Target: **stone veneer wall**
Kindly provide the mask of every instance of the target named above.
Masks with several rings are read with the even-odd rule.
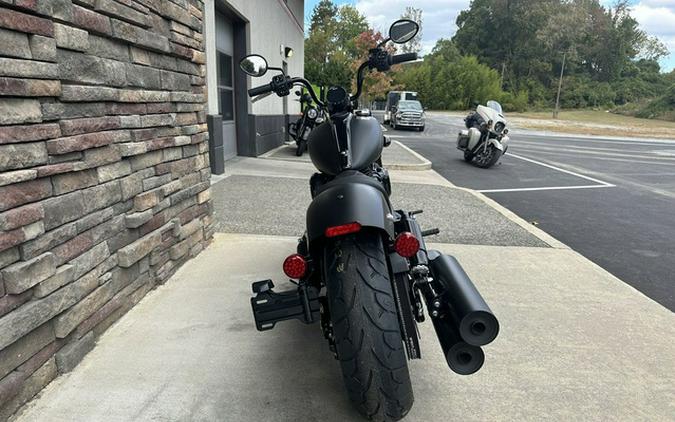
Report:
[[[0,421],[7,418],[61,372],[69,372],[94,345],[97,337],[156,285],[166,280],[180,265],[201,251],[212,235],[207,126],[205,112],[205,61],[202,27],[202,0],[0,0]]]

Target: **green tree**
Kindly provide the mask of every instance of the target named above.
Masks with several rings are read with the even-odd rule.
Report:
[[[437,43],[430,54],[426,56],[424,62],[404,66],[395,74],[395,83],[402,85],[408,90],[417,91],[423,104],[434,109],[468,109],[474,101],[484,103],[490,99],[501,100],[504,94],[500,86],[500,75],[494,70],[483,64],[474,56],[462,56],[452,41],[441,39]]]
[[[325,31],[330,33],[334,31],[334,28],[337,22],[335,19],[338,13],[338,7],[330,0],[321,0],[314,8],[311,17],[309,30],[310,34],[317,31]]]
[[[632,15],[628,0],[619,0],[610,8],[604,7],[599,0],[474,0],[468,9],[460,13],[457,19],[458,29],[453,39],[461,54],[477,56],[480,62],[500,72],[503,77],[502,87],[514,98],[526,92],[530,102],[539,106],[551,103],[554,99],[564,54],[566,58],[562,100],[563,107],[598,106],[613,102],[635,101],[650,95],[651,89],[662,87],[665,76],[653,71],[649,64],[658,68],[657,60],[667,54],[667,49],[660,41],[646,34]]]
[[[346,87],[350,86],[353,75],[352,63],[359,54],[355,41],[358,36],[368,29],[367,19],[353,7],[346,5],[339,8],[330,0],[323,0],[314,7],[311,17],[309,33],[305,41],[305,77],[313,83],[320,86],[338,85]]]
[[[405,53],[419,52],[423,49],[421,43],[423,33],[422,35],[423,14],[422,9],[411,6],[407,6],[404,12],[401,16],[402,19],[409,19],[418,23],[419,27],[419,30],[415,37],[410,41],[406,43],[399,46],[400,52]]]
[[[339,10],[339,24],[336,29],[335,38],[336,47],[344,51],[348,58],[352,59],[356,59],[360,54],[359,48],[357,48],[356,43],[357,38],[363,33],[369,30],[369,26],[366,19],[355,7],[348,5],[342,5]]]

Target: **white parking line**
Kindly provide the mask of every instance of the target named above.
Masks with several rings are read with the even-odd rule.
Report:
[[[510,153],[507,153],[506,155],[555,170],[564,173],[591,181],[598,184],[592,185],[555,186],[520,188],[490,189],[477,190],[477,192],[484,193],[518,192],[536,191],[559,190],[588,189],[615,187],[613,184],[581,174],[567,170],[525,157]]]
[[[675,149],[668,154],[664,153],[656,154],[652,151],[647,150],[641,151],[619,150],[601,149],[601,151],[595,148],[583,148],[568,146],[559,146],[536,144],[518,142],[518,146],[526,146],[530,151],[538,153],[549,153],[564,154],[585,155],[597,157],[617,157],[622,158],[655,160],[665,162],[673,162],[675,159]]]
[[[554,166],[535,160],[521,156],[511,153],[505,154],[534,164],[540,165],[564,173],[568,174],[594,182],[607,187],[612,187],[616,185],[594,178]]]
[[[595,156],[592,160],[599,161],[624,162],[635,164],[647,164],[657,166],[664,166],[671,167],[675,166],[675,162],[671,159],[667,160],[658,161],[653,157],[649,157],[645,160],[640,160],[634,157],[629,158],[601,157]],[[535,150],[533,149],[530,151],[535,152],[539,155],[543,155],[563,157],[579,157],[579,155],[573,151],[546,151],[539,149]]]
[[[543,187],[523,188],[494,189],[478,190],[476,192],[485,193],[515,192],[530,191],[562,190],[583,189],[603,188],[612,187],[616,185],[606,184],[601,185],[586,185],[564,186]]]

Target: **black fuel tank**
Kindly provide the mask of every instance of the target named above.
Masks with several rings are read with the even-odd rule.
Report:
[[[374,162],[380,157],[383,147],[383,134],[379,123],[374,117],[359,117],[352,115],[349,125],[351,135],[349,152],[351,156],[351,165],[348,169],[361,170]],[[347,168],[342,167],[345,162],[341,155],[338,141],[331,135],[331,123],[327,121],[313,129],[309,136],[308,147],[311,160],[317,169],[323,173],[330,175],[337,175]],[[346,139],[340,139],[341,145],[347,145]]]

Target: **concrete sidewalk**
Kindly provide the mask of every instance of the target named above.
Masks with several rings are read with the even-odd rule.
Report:
[[[331,421],[360,420],[350,407],[343,390],[338,364],[332,357],[318,327],[295,322],[282,323],[270,332],[258,333],[253,326],[249,302],[251,281],[272,277],[282,281],[281,261],[296,246],[294,238],[218,234],[213,244],[133,309],[102,337],[98,345],[71,374],[56,379],[23,414],[19,421],[129,421],[133,420],[228,421]],[[479,421],[548,420],[671,420],[675,412],[673,345],[675,321],[674,315],[568,249],[449,245],[433,245],[458,257],[500,318],[502,329],[497,341],[486,347],[486,365],[477,374],[464,378],[448,370],[430,324],[421,324],[423,360],[409,363],[417,401],[406,421],[448,420]]]
[[[272,277],[280,288],[293,287],[283,279],[281,264],[285,256],[294,251],[297,235],[302,231],[309,165],[271,160],[240,159],[229,164],[227,177],[212,187],[220,230],[250,232],[255,234],[218,233],[211,247],[181,268],[171,280],[151,293],[99,339],[98,345],[72,373],[58,378],[18,415],[17,421],[127,421],[131,420],[326,421],[362,420],[351,408],[343,388],[338,363],[333,359],[317,325],[309,326],[294,321],[279,324],[273,331],[257,333],[250,313],[250,282]],[[454,187],[430,171],[392,172],[396,200],[403,202],[405,194],[426,201],[429,224],[447,221],[448,237],[431,246],[458,257],[501,321],[501,333],[495,342],[485,348],[486,366],[474,376],[462,377],[448,370],[430,323],[420,324],[423,360],[409,362],[416,402],[407,420],[517,421],[564,420],[673,420],[675,410],[675,315],[560,243],[481,196]],[[482,229],[471,228],[466,222],[476,214],[495,222]],[[426,194],[445,197],[425,199]]]

